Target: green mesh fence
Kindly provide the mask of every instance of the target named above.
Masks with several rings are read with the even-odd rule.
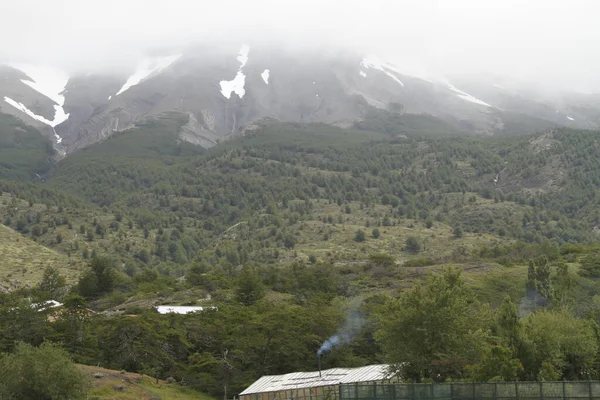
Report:
[[[600,381],[579,381],[577,382],[519,382],[497,383],[453,383],[431,384],[388,384],[374,383],[341,384],[339,390],[340,400],[489,400],[528,400],[549,399],[574,400],[579,399],[600,400]]]

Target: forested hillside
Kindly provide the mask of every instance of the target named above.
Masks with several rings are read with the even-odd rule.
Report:
[[[207,394],[232,396],[261,375],[315,369],[315,353],[325,339],[347,326],[352,340],[324,355],[323,366],[355,366],[378,362],[403,363],[407,380],[507,380],[596,379],[600,376],[598,325],[600,258],[597,236],[600,171],[600,132],[558,129],[539,134],[497,138],[435,136],[435,125],[424,136],[406,127],[402,132],[365,124],[347,130],[325,125],[284,124],[266,120],[247,133],[206,151],[176,139],[183,121],[174,115],[140,125],[59,161],[50,158],[49,167],[31,176],[31,164],[9,163],[1,181],[0,222],[15,232],[7,236],[11,249],[23,245],[44,247],[67,262],[25,266],[2,260],[2,272],[16,274],[24,268],[36,268],[36,274],[24,275],[22,288],[1,295],[0,342],[3,351],[12,351],[16,339],[39,346],[43,340],[62,344],[78,362],[175,379]],[[151,307],[159,304],[213,306],[218,308],[186,315],[159,315]],[[32,310],[26,298],[38,301],[53,299],[66,303],[60,319]],[[59,268],[79,268],[78,274],[68,274]]]
[[[5,114],[0,113],[0,178],[16,180],[29,180],[40,176],[48,172],[52,166],[52,159],[56,153],[52,146],[52,142],[48,139],[44,137],[35,129],[24,124],[16,118]]]

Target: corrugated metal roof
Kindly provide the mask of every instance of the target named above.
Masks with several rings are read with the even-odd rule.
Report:
[[[310,388],[348,383],[374,381],[383,380],[391,378],[389,371],[389,365],[385,364],[373,365],[357,368],[335,368],[322,371],[321,376],[318,371],[312,372],[299,372],[273,376],[263,376],[239,394],[244,395],[256,393],[273,392],[294,389]]]
[[[156,306],[157,312],[161,314],[175,313],[178,314],[185,314],[193,312],[202,311],[204,310],[204,307],[198,306]]]
[[[162,306],[155,306],[158,313],[163,314],[175,313],[176,314],[185,314],[193,312],[202,311],[206,309],[216,309],[216,307],[189,306],[175,306],[166,305]]]

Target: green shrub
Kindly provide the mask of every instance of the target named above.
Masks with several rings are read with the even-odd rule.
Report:
[[[27,344],[21,343],[16,346],[15,352],[0,359],[0,399],[47,399],[51,400],[58,399],[86,399],[90,386],[89,379],[81,372],[77,368],[66,351],[52,344],[46,343],[37,348]]]

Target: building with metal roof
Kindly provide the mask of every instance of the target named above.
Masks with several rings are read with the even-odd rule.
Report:
[[[211,310],[216,309],[216,307],[196,306],[176,306],[164,305],[155,306],[156,311],[161,314],[167,314],[171,313],[180,314],[185,314],[207,310]]]
[[[382,364],[380,365],[373,365],[357,368],[334,368],[321,371],[309,372],[299,372],[273,376],[263,376],[239,394],[240,400],[313,400],[326,399],[334,400],[339,398],[339,385],[343,383],[375,382],[388,383],[397,381],[396,374],[391,373],[389,365]]]

